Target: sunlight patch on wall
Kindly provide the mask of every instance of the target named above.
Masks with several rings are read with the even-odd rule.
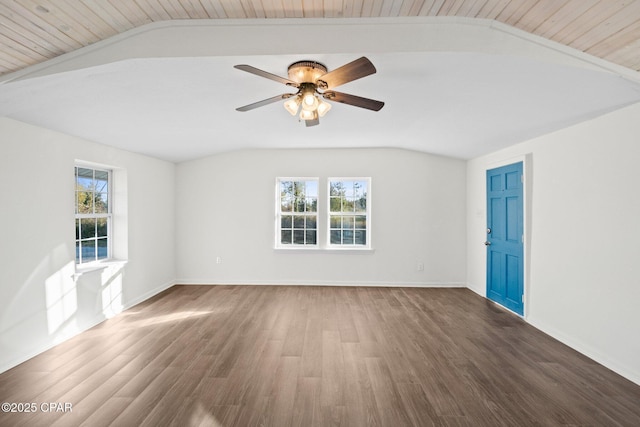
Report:
[[[74,331],[77,329],[75,319],[78,307],[76,284],[73,278],[75,271],[75,263],[71,261],[55,272],[45,280],[45,291],[47,318],[47,323],[49,335],[58,334],[66,330],[70,329]]]
[[[122,312],[124,308],[122,293],[123,289],[122,285],[123,265],[111,265],[103,270],[101,277],[101,288],[102,312],[106,318],[110,318]]]

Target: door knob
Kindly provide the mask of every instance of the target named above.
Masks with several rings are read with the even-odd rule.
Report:
[[[491,245],[491,242],[487,241],[486,242],[485,240],[484,245],[487,246]]]

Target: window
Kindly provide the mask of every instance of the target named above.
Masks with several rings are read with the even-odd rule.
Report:
[[[110,240],[111,232],[110,181],[111,183],[111,171],[75,166],[75,215],[76,237],[76,263],[81,264],[106,259],[110,257],[111,244]]]
[[[343,246],[370,247],[370,202],[369,198],[370,188],[370,178],[329,178],[329,246]]]
[[[306,246],[311,247],[317,247],[318,201],[318,178],[277,178],[277,210],[276,247]]]

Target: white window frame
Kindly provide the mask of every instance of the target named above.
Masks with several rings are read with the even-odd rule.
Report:
[[[320,248],[320,234],[319,230],[320,224],[320,208],[321,204],[319,178],[317,177],[277,177],[275,184],[275,249],[314,250]],[[305,217],[304,232],[304,243],[294,243],[294,238],[293,234],[295,229],[293,223],[291,228],[292,232],[292,243],[282,243],[282,224],[283,216],[288,215],[287,211],[282,211],[281,188],[281,183],[290,181],[293,182],[310,181],[315,182],[318,194],[316,196],[316,211],[306,211],[306,204],[304,212],[295,212],[292,207],[291,216],[301,216]],[[306,227],[307,217],[316,217],[316,225],[315,229],[311,228],[308,230],[315,230],[315,243],[306,243]],[[288,227],[283,230],[288,230]]]
[[[76,163],[74,167],[74,210],[75,216],[74,223],[76,223],[76,253],[75,262],[77,266],[85,266],[93,264],[101,263],[112,260],[113,240],[112,214],[113,210],[113,177],[112,170],[102,167],[95,166],[90,164]],[[107,172],[107,213],[95,213],[95,205],[93,213],[78,213],[78,194],[77,183],[78,169],[88,169],[93,171],[93,179],[95,182],[95,171]],[[95,256],[90,260],[84,261],[82,255],[82,241],[93,240],[99,240],[97,234],[93,238],[87,239],[82,239],[82,230],[77,228],[77,220],[81,223],[83,219],[106,219],[107,232],[105,237],[107,242],[107,253],[105,258],[98,258],[98,250],[96,247]]]
[[[345,250],[353,250],[355,249],[368,250],[372,248],[371,243],[371,177],[328,177],[326,187],[327,191],[326,196],[327,203],[326,212],[326,244],[328,249]],[[367,183],[366,199],[366,209],[362,212],[340,212],[339,214],[331,211],[331,183],[337,181],[353,181],[351,182],[363,181]],[[331,242],[331,221],[333,216],[353,216],[355,221],[357,216],[365,216],[365,244],[336,244]]]

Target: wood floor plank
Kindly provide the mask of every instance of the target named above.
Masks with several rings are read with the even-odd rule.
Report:
[[[322,427],[322,416],[320,400],[321,384],[321,379],[313,377],[298,377],[297,391],[292,411],[291,422],[291,427]]]
[[[105,427],[110,426],[123,410],[129,406],[133,400],[133,398],[123,397],[112,397],[104,402],[97,410],[80,425],[83,427]]]
[[[465,289],[303,287],[299,286],[176,286],[0,375],[0,402],[71,403],[73,412],[0,413],[0,426],[225,426],[353,426],[357,427],[436,426],[548,426],[563,425],[640,426],[640,387],[532,327],[519,318]]]
[[[322,340],[322,370],[321,393],[321,406],[326,407],[330,407],[343,406],[345,401],[344,394],[345,387],[344,382],[345,370],[339,331],[323,331]]]
[[[393,425],[398,426],[410,426],[411,423],[406,410],[395,385],[388,367],[383,358],[366,358],[365,362],[376,401],[380,417],[382,421],[382,425],[389,426]]]
[[[346,425],[357,427],[378,427],[382,425],[380,420],[379,411],[371,385],[370,377],[367,371],[364,354],[361,343],[342,343],[345,377],[345,404],[347,411],[347,421]]]
[[[322,373],[322,341],[323,337],[322,316],[322,311],[319,305],[319,293],[317,289],[309,289],[311,299],[308,311],[308,317],[306,322],[305,335],[302,356],[302,376],[307,377],[321,377]]]
[[[284,338],[283,355],[286,356],[302,356],[302,352],[304,347],[305,334],[308,316],[308,309],[300,307],[294,311],[289,319],[289,323],[287,332]]]
[[[280,359],[272,389],[269,396],[268,404],[265,411],[266,425],[281,426],[285,426],[290,425],[297,389],[300,367],[300,357],[282,356]]]

